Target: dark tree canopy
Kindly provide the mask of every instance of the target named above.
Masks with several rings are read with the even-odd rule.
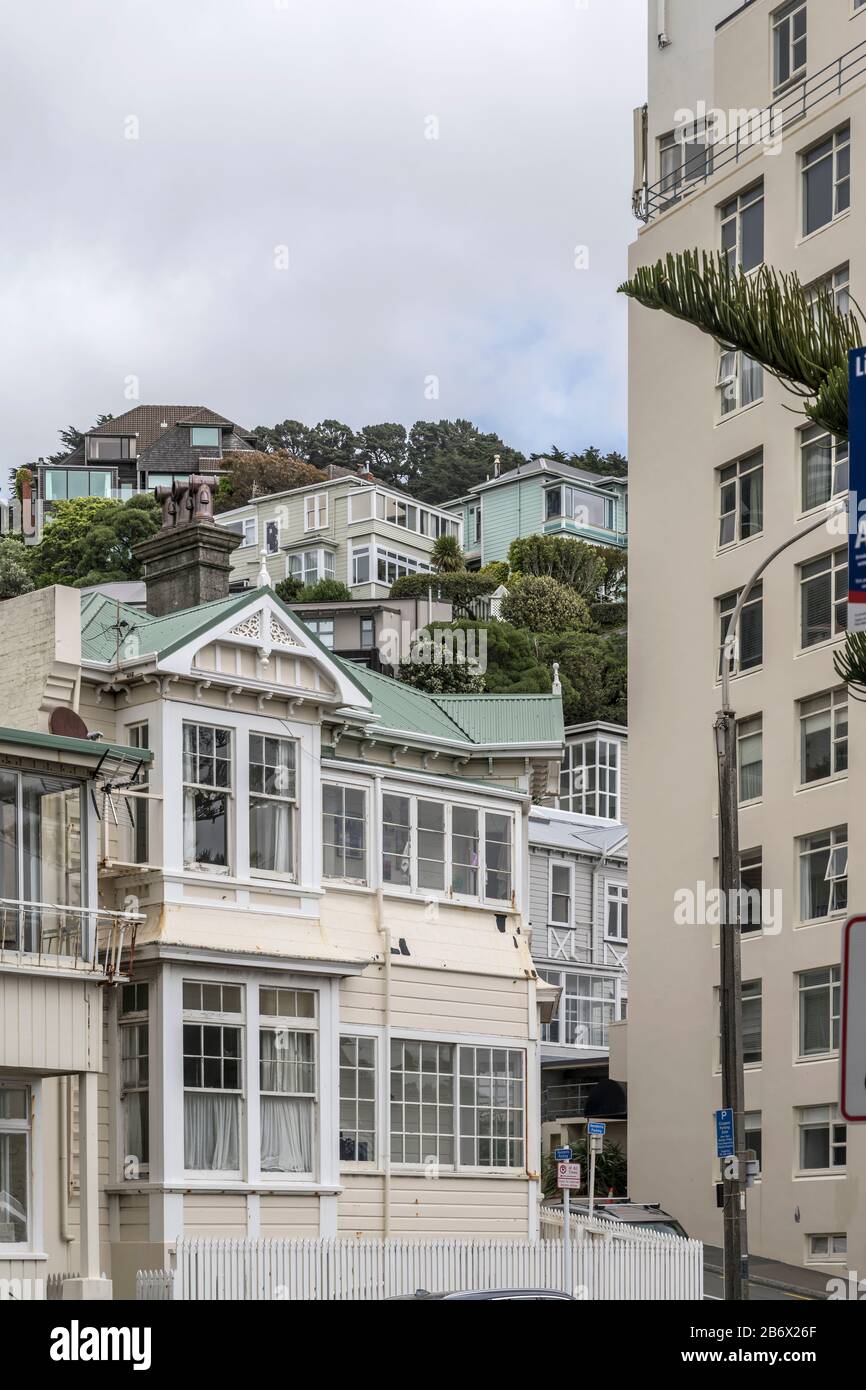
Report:
[[[140,568],[133,555],[133,547],[159,529],[161,520],[159,508],[151,496],[140,494],[124,502],[94,497],[81,498],[57,503],[40,541],[28,553],[28,568],[37,589],[56,584],[80,587],[102,582],[135,579],[140,576]]]
[[[215,511],[219,513],[244,505],[254,497],[288,491],[322,481],[325,475],[308,463],[299,461],[283,451],[269,453],[250,451],[225,455],[224,464],[228,470],[227,475],[220,480],[215,499]]]

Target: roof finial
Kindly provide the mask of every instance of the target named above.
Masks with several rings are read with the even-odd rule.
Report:
[[[267,555],[268,553],[266,549],[262,549],[260,553],[262,562],[257,581],[257,586],[271,588],[271,578],[267,566]]]
[[[553,662],[553,671],[552,694],[562,694],[562,687],[559,675],[559,662]]]

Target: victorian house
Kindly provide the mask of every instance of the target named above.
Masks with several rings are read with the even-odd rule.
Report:
[[[119,989],[107,991],[100,1176],[104,1197],[103,1256],[121,1297],[131,1295],[136,1269],[166,1266],[179,1236],[535,1235],[539,1184],[539,1001],[556,993],[538,980],[528,945],[530,800],[555,793],[564,743],[558,696],[429,696],[334,656],[263,583],[240,594],[228,592],[231,555],[240,538],[211,520],[207,485],[198,479],[164,492],[165,527],[142,547],[148,607],[130,608],[106,594],[54,589],[8,601],[0,610],[4,650],[30,653],[4,679],[30,691],[22,716],[34,733],[43,728],[42,699],[54,678],[47,652],[64,647],[65,704],[110,745],[150,753],[135,784],[109,794],[109,809],[97,823],[100,903],[139,915],[135,956]]]

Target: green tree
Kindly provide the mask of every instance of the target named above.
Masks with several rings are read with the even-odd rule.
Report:
[[[443,600],[453,603],[455,616],[467,615],[474,600],[489,596],[498,586],[497,580],[481,571],[462,571],[432,575],[422,573],[404,576],[395,581],[390,590],[391,598],[424,598],[431,590]]]
[[[323,579],[315,584],[303,587],[294,601],[304,603],[347,602],[352,600],[352,595],[348,587],[340,581],[332,579]]]
[[[618,1143],[605,1137],[601,1153],[596,1155],[595,1188],[596,1200],[607,1196],[609,1192],[618,1197],[626,1196],[628,1192],[628,1172],[626,1155]],[[543,1158],[542,1177],[543,1195],[548,1198],[558,1195],[556,1162],[552,1152],[548,1152]],[[587,1195],[590,1165],[586,1139],[582,1138],[571,1145],[573,1161],[581,1164],[582,1191]],[[597,1215],[603,1215],[603,1211],[597,1211]]]
[[[799,402],[804,416],[841,439],[848,439],[848,352],[863,345],[863,326],[857,310],[839,314],[830,291],[816,297],[806,295],[796,274],[781,274],[767,265],[746,276],[740,269],[732,273],[724,256],[696,251],[669,256],[653,265],[640,268],[619,290],[643,306],[683,320],[716,340],[720,347],[741,351],[762,364]],[[866,694],[866,634],[847,634],[845,649],[834,657],[837,673],[849,684]]]
[[[407,450],[408,436],[404,425],[393,423],[364,426],[360,434],[358,461],[361,467],[391,487],[403,490],[407,482]]]
[[[589,609],[584,599],[571,589],[548,576],[517,575],[509,581],[508,595],[502,600],[501,617],[516,626],[538,633],[585,629],[590,623]]]
[[[12,538],[0,538],[0,600],[12,598],[33,590],[35,586],[29,572],[27,550],[22,542]]]
[[[293,576],[289,576],[275,584],[274,592],[285,604],[293,604],[300,601],[300,596],[304,589],[302,582]]]
[[[224,465],[228,471],[220,480],[215,497],[215,513],[221,513],[246,504],[254,497],[289,491],[325,480],[325,475],[308,463],[301,462],[284,451],[264,452],[250,451],[225,454]]]
[[[309,427],[299,421],[287,419],[272,427],[257,426],[253,432],[260,441],[262,451],[269,453],[277,452],[287,454],[292,458],[300,462],[308,462],[310,454],[310,437],[312,432]]]
[[[508,552],[511,571],[523,576],[550,577],[572,589],[588,603],[598,601],[607,571],[603,550],[578,539],[562,536],[537,534],[513,541]]]
[[[506,471],[526,461],[523,455],[505,445],[497,434],[483,434],[472,422],[465,420],[416,421],[409,434],[406,471],[407,489],[420,500],[435,504],[463,494],[471,487],[494,475],[495,456],[499,454],[501,470]]]
[[[309,463],[324,471],[333,465],[356,470],[358,462],[359,437],[348,425],[336,420],[330,419],[321,422],[314,427],[310,435]]]
[[[554,462],[570,466],[605,477],[626,478],[628,474],[628,461],[621,453],[614,451],[604,454],[594,446],[590,446],[581,452],[565,452],[554,445],[549,451],[532,455],[532,459],[547,458]]]
[[[428,694],[479,694],[484,692],[485,686],[483,674],[474,663],[456,654],[452,661],[440,661],[414,660],[411,656],[400,663],[397,672],[398,680]],[[435,628],[431,630],[435,642]]]
[[[140,576],[140,568],[133,554],[133,546],[154,534],[161,524],[159,507],[151,496],[142,494],[123,502],[94,497],[81,498],[57,503],[40,542],[29,550],[29,568],[37,589],[57,584],[79,587],[109,581],[135,579]]]
[[[434,544],[431,554],[431,559],[434,570],[441,574],[458,572],[466,570],[466,561],[456,536],[443,534],[438,537]]]

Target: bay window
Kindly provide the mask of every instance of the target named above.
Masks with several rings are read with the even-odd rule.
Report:
[[[456,897],[511,905],[513,889],[513,815],[420,797],[386,792],[382,799],[382,876],[384,884],[424,892],[447,893]]]
[[[138,864],[147,864],[149,856],[149,803],[145,795],[131,795],[128,799],[131,821],[131,861]],[[130,747],[148,749],[149,745],[149,725],[147,721],[127,727],[127,742]],[[144,770],[135,784],[134,792],[147,793],[149,785],[148,775]]]
[[[0,899],[7,901],[0,903],[0,948],[79,956],[85,952],[80,912],[63,910],[83,906],[82,845],[84,818],[83,783],[79,780],[0,769]]]
[[[616,981],[613,977],[542,969],[538,974],[546,981],[559,987],[561,993],[556,1015],[549,1023],[542,1025],[542,1041],[572,1046],[604,1048],[608,1046],[608,1027],[616,1018]]]
[[[188,867],[229,867],[229,827],[232,786],[232,732],[227,729],[204,725],[183,723],[184,861]]]
[[[463,896],[476,896],[478,891],[479,839],[478,831],[479,815],[478,811],[472,808],[455,806],[452,811],[451,847],[452,859],[452,882],[454,891]]]
[[[419,799],[416,803],[418,829],[417,856],[417,878],[419,890],[444,891],[446,867],[445,808],[444,803]]]
[[[263,1172],[312,1174],[314,1159],[314,1120],[317,1091],[316,1040],[316,996],[313,991],[262,987],[259,992],[260,1014],[259,1043],[260,1047],[261,1167]]]
[[[455,1159],[454,1067],[456,1048],[450,1043],[405,1041],[392,1038],[390,1065],[390,1147],[392,1163],[420,1164],[432,1160],[451,1167]]]
[[[294,579],[305,586],[312,586],[323,580],[335,578],[335,557],[333,551],[324,547],[314,549],[294,552],[287,557],[287,576]]]
[[[250,787],[249,820],[250,870],[292,878],[295,873],[296,765],[296,745],[292,740],[256,734],[249,734],[249,783]]]
[[[461,1166],[508,1168],[524,1168],[524,1053],[518,1049],[460,1046],[459,1107],[460,1159]]]
[[[390,1090],[391,1100],[390,1144],[392,1162],[402,1164],[430,1163],[467,1168],[523,1169],[525,1162],[525,1054],[521,1049],[393,1039],[391,1046]]]
[[[183,981],[183,1056],[185,1169],[193,1171],[219,1171],[239,1174],[241,1165],[240,1125],[243,1090],[243,1032],[242,991],[241,986]]]
[[[30,1091],[28,1087],[18,1082],[0,1080],[0,1246],[26,1245],[29,1239]]]
[[[613,740],[602,738],[589,738],[567,744],[560,772],[560,791],[557,803],[558,808],[601,819],[617,821],[619,812],[619,743]]]
[[[367,878],[366,856],[367,793],[364,788],[324,783],[322,788],[323,806],[323,874],[325,878],[365,884]]]
[[[339,1105],[339,1142],[341,1162],[374,1163],[376,1158],[376,1041],[373,1037],[355,1036],[340,1036]]]

